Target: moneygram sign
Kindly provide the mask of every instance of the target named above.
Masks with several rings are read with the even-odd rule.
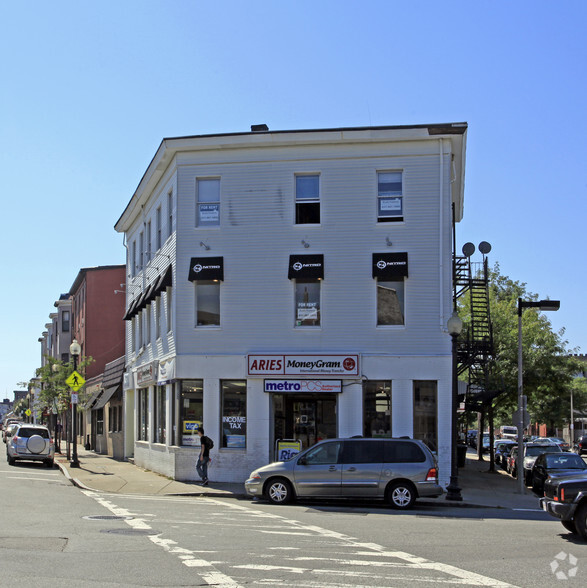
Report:
[[[355,354],[323,355],[248,355],[248,376],[277,376],[281,375],[290,376],[359,376],[359,355]]]

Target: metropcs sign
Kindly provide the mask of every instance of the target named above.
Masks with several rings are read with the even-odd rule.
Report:
[[[248,375],[271,376],[285,375],[290,376],[359,376],[359,354],[318,355],[288,355],[268,354],[266,355],[248,355]]]

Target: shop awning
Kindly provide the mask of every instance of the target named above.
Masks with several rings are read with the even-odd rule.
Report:
[[[95,405],[93,406],[92,410],[98,410],[104,407],[107,403],[111,401],[114,396],[118,393],[119,398],[116,399],[121,399],[122,386],[118,385],[104,390],[102,394],[99,398]]]
[[[132,302],[123,318],[126,320],[130,320],[161,294],[168,286],[172,286],[173,278],[173,272],[172,267],[170,264],[165,271],[156,277],[146,289]]]
[[[408,276],[408,256],[407,252],[390,253],[373,253],[372,276],[382,280],[398,280]]]
[[[223,257],[193,257],[191,259],[188,278],[189,281],[204,280],[208,281],[213,280],[224,280],[223,263]]]
[[[290,255],[288,274],[288,279],[324,279],[324,256],[321,254],[315,254],[313,255]]]

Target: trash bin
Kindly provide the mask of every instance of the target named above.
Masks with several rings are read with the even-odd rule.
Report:
[[[460,469],[461,468],[465,467],[466,461],[467,445],[465,444],[458,444],[457,447],[457,465]]]

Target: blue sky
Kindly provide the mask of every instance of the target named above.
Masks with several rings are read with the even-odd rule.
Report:
[[[1,292],[6,328],[0,342],[0,396],[11,398],[18,382],[31,378],[40,363],[39,337],[60,293],[68,291],[81,267],[125,263],[122,238],[113,228],[163,137],[250,130],[250,124],[267,123],[272,130],[350,126],[416,124],[465,121],[469,123],[464,219],[457,229],[457,243],[489,241],[493,247],[488,259],[499,263],[504,274],[525,283],[533,294],[562,300],[560,312],[548,314],[555,329],[565,328],[569,348],[587,352],[585,233],[587,136],[586,96],[587,76],[587,3],[581,0],[554,3],[541,0],[509,2],[483,1],[265,1],[103,0],[99,3],[31,0],[27,2],[0,1],[0,167],[4,225],[0,238],[5,257],[4,284]]]

